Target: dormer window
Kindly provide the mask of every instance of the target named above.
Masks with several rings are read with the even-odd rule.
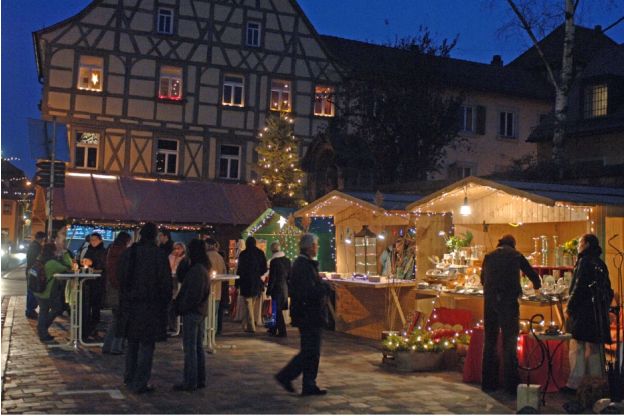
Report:
[[[166,8],[158,8],[157,21],[157,32],[161,34],[173,34],[173,23],[174,13],[172,9]]]
[[[585,87],[584,100],[584,118],[588,119],[606,116],[608,108],[608,88],[606,84],[599,84],[595,85],[592,85]]]

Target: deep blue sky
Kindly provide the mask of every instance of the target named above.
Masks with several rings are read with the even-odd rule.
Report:
[[[319,33],[375,42],[387,42],[399,37],[416,34],[420,25],[428,26],[436,39],[451,38],[459,34],[459,43],[452,53],[453,57],[484,62],[489,62],[493,54],[501,54],[506,64],[530,45],[527,37],[518,32],[509,34],[503,38],[496,35],[501,24],[509,20],[509,12],[502,0],[299,0],[300,4]],[[1,4],[2,20],[1,39],[2,53],[2,103],[1,121],[2,155],[6,157],[12,156],[22,158],[16,164],[30,174],[34,173],[34,162],[31,158],[27,142],[27,117],[39,117],[37,106],[40,99],[41,87],[37,80],[31,32],[74,15],[88,4],[91,0],[3,0]],[[624,14],[624,1],[598,0],[581,0],[580,24],[590,27],[599,24],[605,27]],[[624,42],[624,22],[607,33],[618,42]],[[611,4],[604,7],[599,4]]]

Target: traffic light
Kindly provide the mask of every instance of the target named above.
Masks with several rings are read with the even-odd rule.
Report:
[[[52,163],[50,160],[39,160],[36,164],[37,169],[35,178],[36,184],[45,188],[50,186],[51,169]],[[64,187],[65,179],[65,163],[61,161],[55,161],[54,168],[54,187]]]

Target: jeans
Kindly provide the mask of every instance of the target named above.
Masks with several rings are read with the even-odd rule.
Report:
[[[124,339],[116,336],[119,318],[119,311],[115,307],[112,311],[113,318],[111,322],[107,332],[104,340],[104,344],[102,348],[102,353],[123,353],[123,343]]]
[[[516,299],[491,299],[488,295],[485,299],[484,312],[484,331],[485,339],[483,353],[482,382],[482,388],[489,390],[497,389],[499,385],[499,366],[497,348],[498,333],[502,331],[503,343],[504,387],[508,392],[515,393],[519,382],[517,351],[517,339],[519,331],[519,306]]]
[[[83,325],[82,332],[82,336],[83,340],[92,334],[100,321],[100,313],[103,303],[104,288],[100,277],[96,279],[85,281],[83,285],[82,302]]]
[[[573,389],[577,389],[580,385],[583,378],[587,375],[591,377],[599,377],[603,376],[603,366],[601,362],[601,352],[602,346],[603,345],[571,339],[569,345],[570,374],[566,386]]]
[[[291,381],[303,373],[302,391],[308,391],[316,389],[316,381],[320,359],[320,353],[322,334],[322,328],[300,328],[300,351],[276,376],[281,379]]]
[[[39,338],[45,338],[50,336],[48,330],[56,317],[62,314],[63,310],[63,305],[60,291],[54,286],[51,291],[49,299],[39,299],[39,309],[40,307],[37,326],[37,330]]]
[[[183,385],[187,388],[194,389],[204,386],[206,382],[205,359],[205,354],[203,344],[204,335],[205,331],[204,316],[196,313],[190,313],[182,316],[183,322],[184,377]]]
[[[25,312],[27,316],[36,313],[36,309],[38,305],[38,301],[37,298],[29,288],[27,288],[26,308]]]
[[[152,365],[155,346],[155,342],[128,341],[126,359],[126,364],[124,376],[124,383],[132,390],[139,390],[147,387],[151,374]]]

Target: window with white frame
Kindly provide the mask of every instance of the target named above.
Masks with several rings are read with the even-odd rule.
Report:
[[[157,21],[157,32],[163,34],[173,34],[174,14],[173,10],[168,8],[158,8]]]
[[[270,109],[276,111],[291,111],[291,85],[290,81],[278,80],[273,80],[271,84],[271,96]]]
[[[75,157],[74,164],[76,168],[97,169],[98,161],[98,154],[100,142],[100,134],[93,132],[76,132],[75,149]]]
[[[246,45],[252,47],[260,47],[261,41],[261,24],[258,22],[247,22],[246,27]]]
[[[81,56],[79,62],[79,66],[78,89],[83,90],[100,92],[102,91],[103,75],[103,57],[85,56]]]
[[[467,132],[474,132],[475,118],[475,112],[472,106],[461,106],[460,111],[460,130]]]
[[[159,94],[159,98],[171,100],[182,100],[182,68],[167,66],[163,66],[160,71]]]
[[[241,148],[240,146],[232,145],[221,145],[219,155],[219,178],[228,179],[240,179],[240,170]]]
[[[176,140],[158,139],[156,157],[156,172],[162,174],[176,175],[178,171],[178,141]]]
[[[223,90],[223,94],[222,101],[223,105],[244,107],[244,100],[243,96],[244,92],[244,79],[242,76],[234,75],[225,75],[224,78]]]
[[[475,174],[476,169],[472,164],[463,162],[456,162],[448,167],[448,173],[449,179],[456,180],[462,179],[471,176]]]
[[[585,87],[584,102],[584,118],[594,118],[608,115],[607,114],[608,106],[608,88],[606,84],[601,84],[597,85],[593,85]]]
[[[319,116],[333,117],[335,112],[334,99],[334,88],[327,86],[315,86],[315,94],[314,115]]]
[[[504,111],[499,112],[499,134],[501,137],[514,138],[516,137],[515,114],[516,113]]]

